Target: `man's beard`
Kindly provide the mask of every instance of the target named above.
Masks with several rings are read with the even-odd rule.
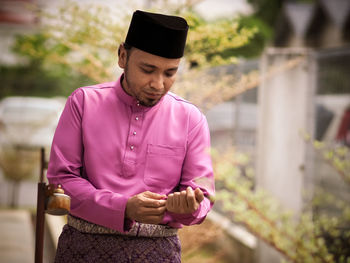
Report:
[[[136,94],[132,92],[131,86],[132,86],[128,79],[128,71],[129,73],[128,67],[128,63],[127,61],[124,71],[124,77],[128,87],[130,91],[131,92],[133,93],[132,96],[136,98],[140,104],[147,107],[151,107],[157,104],[159,100],[159,99],[141,98],[140,95]]]

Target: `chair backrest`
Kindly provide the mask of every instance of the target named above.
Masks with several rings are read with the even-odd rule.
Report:
[[[45,172],[48,167],[48,162],[46,161],[45,150],[44,148],[41,148],[41,161],[40,178],[38,183],[37,204],[36,227],[35,250],[35,263],[43,263],[44,236],[45,212],[52,215],[64,215],[69,213],[70,209],[70,197],[64,194],[64,192],[61,186],[47,185],[44,179],[45,177]]]

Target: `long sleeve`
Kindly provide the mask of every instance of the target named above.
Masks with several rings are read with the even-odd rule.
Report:
[[[183,166],[179,190],[185,190],[189,185],[194,189],[199,187],[204,193],[205,197],[197,211],[192,214],[176,214],[167,212],[164,218],[163,223],[188,225],[198,224],[202,222],[214,204],[210,200],[215,194],[214,178],[210,153],[210,134],[205,116],[201,114],[199,122],[195,126],[190,132],[188,136],[186,154]]]
[[[82,123],[84,115],[84,93],[81,89],[77,89],[68,99],[56,130],[52,145],[49,165],[47,175],[49,182],[55,184],[61,184],[66,193],[71,197],[71,214],[76,215],[88,221],[120,231],[127,231],[129,226],[124,224],[124,216],[127,197],[106,189],[98,189],[89,181],[85,177],[83,170],[84,164],[84,151],[83,140]]]

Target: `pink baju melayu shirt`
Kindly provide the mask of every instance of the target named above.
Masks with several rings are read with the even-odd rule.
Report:
[[[49,165],[47,175],[50,183],[61,184],[65,191],[71,198],[71,214],[96,224],[102,225],[118,231],[127,231],[131,226],[130,222],[124,220],[126,204],[129,197],[147,190],[161,194],[166,194],[185,189],[190,185],[193,189],[200,187],[206,196],[214,194],[214,180],[209,150],[210,144],[209,130],[205,116],[193,105],[169,92],[154,107],[147,107],[140,105],[136,99],[129,95],[121,88],[121,77],[117,82],[107,83],[77,89],[68,99],[56,130],[52,145]],[[178,228],[183,225],[189,225],[202,222],[212,206],[209,200],[205,198],[197,211],[192,214],[177,214],[166,212],[162,223]]]

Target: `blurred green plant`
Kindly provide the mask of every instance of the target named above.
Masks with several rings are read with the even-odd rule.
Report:
[[[33,60],[26,64],[7,66],[0,66],[0,82],[2,83],[0,91],[0,99],[9,96],[29,96],[44,97],[67,96],[77,87],[91,83],[91,80],[84,76],[71,71],[69,67],[57,66],[55,70],[48,70],[43,67],[41,62]]]
[[[350,204],[342,199],[334,193],[329,192],[326,187],[318,187],[315,192],[312,205],[314,212],[314,218],[317,220],[320,233],[324,236],[328,249],[334,256],[336,262],[350,262]],[[322,159],[327,164],[328,164],[344,183],[344,187],[350,188],[350,148],[341,144],[332,145],[322,141],[312,140],[310,135],[305,132],[301,132],[304,139]]]
[[[257,32],[257,28],[253,25],[245,26],[240,25],[239,20],[235,19],[223,19],[212,22],[207,22],[196,14],[192,12],[185,12],[183,15],[189,23],[190,29],[187,43],[185,53],[186,60],[190,63],[190,67],[197,66],[203,67],[208,66],[213,66],[229,64],[237,62],[237,52],[234,56],[231,51],[247,45]]]
[[[350,262],[350,208],[349,204],[323,191],[315,194],[311,208],[297,217],[291,212],[284,209],[277,201],[265,191],[254,186],[254,173],[249,166],[249,160],[246,156],[231,149],[224,154],[212,153],[218,191],[216,197],[218,206],[231,216],[234,221],[243,225],[252,233],[282,254],[288,262],[343,262]],[[341,146],[332,150],[324,152],[325,161],[329,162],[341,175],[343,179],[350,177],[349,166],[349,149]],[[320,213],[315,213],[318,207],[323,207],[327,205],[336,206],[341,214],[330,214],[328,209]],[[324,144],[319,142],[313,142],[315,149],[324,149]]]
[[[281,9],[284,2],[287,2],[284,0],[247,0],[253,7],[254,11],[253,12],[253,16],[259,19],[264,23],[265,23],[272,28],[276,25],[277,19],[279,15]]]
[[[114,79],[117,72],[117,52],[119,44],[123,42],[130,19],[131,13],[121,8],[112,9],[105,7],[86,4],[82,5],[75,2],[66,1],[59,9],[52,12],[44,12],[40,14],[42,25],[39,32],[35,34],[22,35],[18,37],[13,51],[33,61],[40,61],[42,68],[49,72],[61,72],[68,69],[65,73],[74,74],[90,79],[92,83],[110,81]],[[229,52],[247,44],[257,33],[257,28],[253,26],[245,27],[239,24],[239,20],[228,19],[208,22],[191,11],[193,6],[187,3],[168,12],[177,14],[187,18],[190,28],[186,49],[182,74],[182,79],[186,79],[186,75],[191,76],[202,69],[234,62],[237,58]],[[226,86],[233,81],[228,80],[222,84]],[[70,79],[68,75],[61,74],[62,78]],[[192,92],[186,89],[187,94]]]
[[[217,183],[219,189],[216,197],[218,204],[225,211],[231,215],[234,221],[243,225],[252,233],[278,251],[290,262],[313,262],[333,262],[333,256],[328,250],[324,238],[318,235],[318,228],[314,221],[311,213],[305,212],[298,218],[291,212],[286,210],[280,205],[276,199],[271,196],[264,190],[255,188],[252,178],[253,174],[252,170],[247,168],[248,160],[245,156],[234,151],[230,150],[224,154],[213,153],[213,160]]]
[[[333,146],[331,146],[325,142],[316,140],[313,141],[308,133],[304,132],[300,132],[306,142],[310,143],[310,144],[316,152],[322,156],[323,160],[331,166],[340,176],[346,184],[347,183],[350,187],[350,152],[349,147],[341,144]]]
[[[238,22],[240,27],[251,28],[255,28],[256,32],[249,43],[241,47],[229,50],[225,53],[230,56],[235,56],[247,58],[255,58],[260,56],[263,52],[266,46],[272,38],[273,34],[273,28],[269,26],[264,22],[256,16],[252,15],[253,16],[243,16],[239,17]]]

